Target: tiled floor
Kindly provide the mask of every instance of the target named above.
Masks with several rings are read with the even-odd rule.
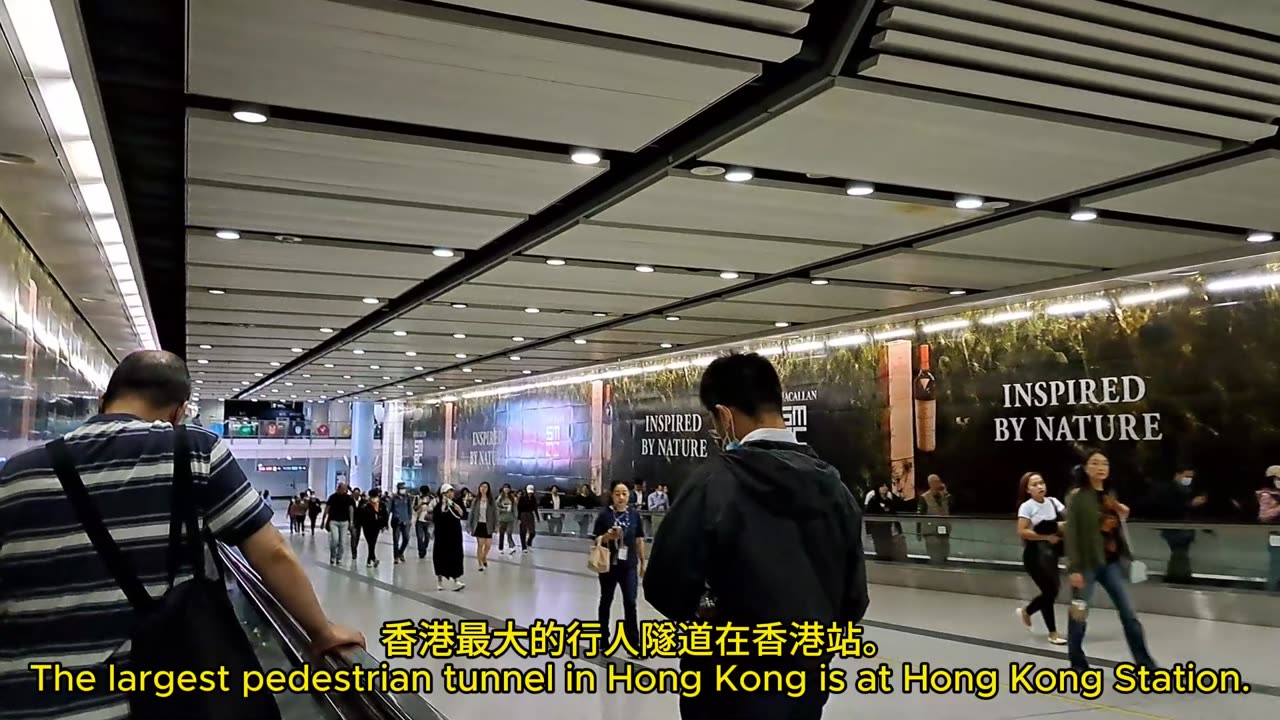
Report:
[[[1028,632],[1014,619],[1010,601],[875,585],[865,635],[880,645],[877,660],[835,661],[848,670],[888,662],[900,677],[902,662],[946,668],[999,668],[1004,688],[991,700],[956,694],[864,695],[851,690],[830,698],[825,718],[926,717],[935,720],[958,718],[1009,719],[1051,715],[1076,718],[1131,717],[1161,720],[1222,720],[1275,718],[1280,711],[1280,629],[1147,615],[1142,618],[1153,654],[1166,668],[1178,662],[1195,661],[1200,668],[1238,668],[1254,689],[1249,695],[1122,695],[1109,689],[1095,701],[1069,695],[1011,694],[1008,682],[1009,663],[1033,662],[1048,669],[1065,667],[1065,651]],[[366,570],[362,548],[360,561],[335,567],[328,565],[328,537],[322,532],[292,539],[330,616],[362,629],[370,640],[370,652],[380,659],[385,655],[377,640],[381,623],[393,620],[469,619],[516,622],[526,627],[536,619],[594,619],[598,600],[598,580],[585,568],[585,555],[539,548],[527,555],[491,556],[489,572],[479,574],[467,544],[466,590],[437,592],[429,558],[419,562],[411,543],[409,563],[392,565],[390,546],[383,540],[381,568]],[[678,717],[675,695],[566,694],[542,695],[450,695],[439,684],[429,700],[451,720],[491,719],[510,716],[554,717],[558,720],[649,720]],[[1112,611],[1092,610],[1087,651],[1102,662],[1129,660],[1118,622]],[[540,667],[548,661],[507,657],[497,660],[454,660],[457,667]],[[438,681],[445,660],[424,658],[392,661],[394,666],[431,668]],[[602,689],[605,681],[603,665],[577,661],[579,666],[592,668]],[[674,667],[674,660],[640,660],[648,668]],[[641,620],[660,617],[641,600]],[[1059,608],[1059,621],[1065,628],[1065,608]],[[613,617],[620,617],[620,600]]]

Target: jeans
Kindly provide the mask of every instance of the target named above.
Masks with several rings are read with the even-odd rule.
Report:
[[[350,532],[349,522],[341,521],[330,521],[329,528],[330,562],[337,563],[343,559],[345,541]]]
[[[498,526],[499,552],[502,552],[506,545],[510,545],[514,550],[515,542],[511,532],[511,527],[512,523],[509,519],[505,521],[499,521]]]
[[[420,560],[425,558],[430,541],[430,525],[426,522],[420,521],[415,524],[418,554]]]
[[[1135,663],[1145,667],[1153,668],[1157,666],[1149,653],[1145,640],[1143,629],[1130,602],[1127,591],[1128,581],[1121,563],[1111,562],[1103,566],[1083,573],[1085,584],[1078,597],[1089,604],[1096,585],[1101,585],[1111,600],[1119,615],[1126,640]],[[1087,623],[1069,615],[1068,638],[1068,653],[1072,668],[1079,670],[1088,669],[1088,663],[1083,647]]]
[[[409,524],[393,520],[391,524],[393,537],[393,557],[397,559],[403,559],[405,551],[409,543]]]
[[[530,512],[525,512],[519,514],[520,534],[521,545],[522,549],[527,549],[532,546],[533,541],[536,535],[536,523],[534,514]]]
[[[598,611],[598,618],[603,632],[612,637],[613,633],[609,621],[615,590],[620,585],[622,589],[624,617],[623,630],[633,649],[640,651],[640,636],[636,609],[638,580],[636,564],[616,564],[609,571],[599,575],[600,589],[600,597]]]

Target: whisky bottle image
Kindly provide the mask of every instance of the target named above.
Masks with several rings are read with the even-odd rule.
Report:
[[[920,367],[913,384],[913,391],[915,403],[915,419],[917,447],[921,452],[933,452],[936,448],[936,379],[930,368],[930,345],[921,345],[919,349]]]

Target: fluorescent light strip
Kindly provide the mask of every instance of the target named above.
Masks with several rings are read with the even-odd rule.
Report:
[[[855,346],[867,343],[871,339],[870,336],[864,333],[845,335],[830,339],[825,342],[826,346],[830,348],[834,348]]]
[[[780,346],[772,346],[753,349],[754,353],[763,357],[770,357],[779,355],[784,352],[784,347]]]
[[[1014,310],[990,315],[979,319],[979,323],[985,325],[994,325],[1032,318],[1034,314],[1031,310]]]
[[[921,330],[926,334],[967,328],[972,325],[972,321],[965,319],[955,319],[953,320],[943,321],[922,326]]]
[[[1280,284],[1280,273],[1268,273],[1255,275],[1226,278],[1213,281],[1206,285],[1206,289],[1212,292],[1218,292],[1245,289],[1252,289],[1270,287]]]
[[[1045,312],[1050,315],[1059,316],[1065,316],[1083,314],[1110,309],[1112,304],[1109,300],[1102,298],[1094,299],[1055,305],[1046,308]]]
[[[916,332],[915,328],[899,328],[875,333],[874,337],[877,341],[904,338],[914,336]]]
[[[824,341],[808,341],[806,342],[794,343],[786,346],[786,351],[790,353],[796,353],[809,352],[817,350],[822,350],[825,346]]]
[[[1185,286],[1177,286],[1156,290],[1126,295],[1120,298],[1118,302],[1123,306],[1128,306],[1153,303],[1168,299],[1183,297],[1191,293],[1190,288]]]

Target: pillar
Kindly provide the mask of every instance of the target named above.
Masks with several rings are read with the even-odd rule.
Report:
[[[372,476],[375,464],[374,449],[374,404],[370,402],[353,402],[351,406],[351,468],[350,477],[352,485],[367,490],[372,487]]]

